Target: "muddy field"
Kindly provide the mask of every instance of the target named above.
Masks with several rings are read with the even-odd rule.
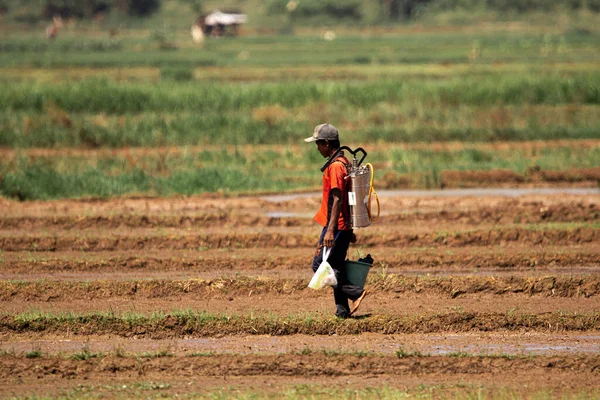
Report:
[[[368,295],[354,318],[342,321],[333,317],[334,305],[331,290],[314,291],[306,287],[311,275],[310,265],[319,230],[309,217],[318,207],[319,197],[308,195],[280,201],[265,197],[185,197],[165,199],[141,198],[31,202],[0,201],[0,397],[36,395],[90,397],[225,396],[278,395],[326,397],[397,397],[406,393],[431,398],[522,396],[598,398],[600,388],[600,194],[555,194],[514,196],[382,197],[382,218],[371,227],[357,232],[358,240],[348,254],[353,260],[370,253],[375,260],[367,284]]]

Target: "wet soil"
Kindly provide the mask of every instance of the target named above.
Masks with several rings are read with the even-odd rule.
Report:
[[[149,355],[163,353],[173,356],[183,356],[221,354],[260,355],[289,354],[336,353],[340,354],[395,355],[397,351],[402,350],[408,354],[435,355],[479,355],[515,357],[534,356],[542,355],[546,356],[593,355],[600,353],[600,334],[592,335],[565,332],[555,333],[525,332],[527,333],[493,332],[447,333],[439,334],[408,334],[396,335],[369,333],[346,336],[340,341],[334,337],[324,338],[320,336],[302,334],[285,336],[259,335],[236,335],[216,337],[157,339],[137,338],[133,339],[114,336],[89,335],[83,338],[73,334],[67,335],[57,335],[45,334],[38,337],[16,335],[1,343],[0,350],[8,355],[23,356],[35,349],[39,350],[44,356],[67,356],[85,351],[95,354],[107,355],[116,353],[127,356],[147,353]]]
[[[58,396],[80,390],[101,391],[109,397],[133,395],[122,387],[151,382],[169,383],[151,392],[169,396],[222,388],[252,388],[260,394],[308,385],[329,385],[335,381],[343,387],[388,387],[411,390],[430,385],[449,389],[445,394],[464,393],[465,388],[509,388],[525,394],[534,389],[554,393],[598,389],[600,369],[600,278],[600,194],[536,194],[523,196],[382,197],[382,218],[367,229],[358,231],[359,240],[348,255],[355,259],[370,252],[376,260],[367,283],[368,294],[354,318],[345,321],[334,318],[331,290],[314,291],[305,287],[312,274],[310,265],[319,229],[310,219],[320,200],[311,195],[276,202],[259,197],[232,198],[216,196],[162,199],[138,198],[28,202],[0,201],[0,396],[50,394]]]

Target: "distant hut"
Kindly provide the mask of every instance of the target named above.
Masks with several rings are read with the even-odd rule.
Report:
[[[194,26],[199,26],[204,36],[220,37],[225,35],[234,36],[239,36],[239,26],[247,22],[247,16],[239,11],[227,11],[223,12],[216,10],[208,14],[201,15],[196,21],[192,27],[192,35],[194,38]],[[199,37],[198,32],[195,37]]]

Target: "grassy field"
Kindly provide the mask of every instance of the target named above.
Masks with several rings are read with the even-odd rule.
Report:
[[[72,67],[93,67],[98,68],[148,66],[189,67],[208,66],[231,67],[266,66],[271,67],[294,66],[310,66],[373,65],[437,63],[544,62],[582,62],[597,61],[597,35],[591,32],[569,31],[562,33],[463,32],[459,31],[452,32],[399,32],[394,35],[382,35],[375,33],[348,32],[330,41],[322,39],[320,32],[299,36],[260,36],[209,40],[202,46],[194,46],[188,33],[179,32],[168,39],[151,31],[142,31],[136,36],[125,35],[110,38],[106,32],[93,31],[81,36],[81,32],[67,32],[51,43],[36,34],[11,35],[0,44],[0,60],[5,67],[17,67],[21,66],[51,68]]]
[[[4,111],[0,117],[0,145],[17,148],[34,147],[77,147],[172,146],[210,144],[296,144],[310,132],[314,121],[336,121],[346,142],[392,143],[457,140],[461,141],[538,140],[596,138],[600,119],[600,73],[561,74],[555,72],[547,74],[524,73],[514,78],[510,72],[476,77],[386,79],[364,82],[344,82],[218,83],[206,82],[184,83],[116,83],[104,78],[59,84],[39,83],[0,84],[0,103]]]
[[[453,184],[442,176],[445,170],[476,171],[507,170],[526,178],[532,170],[563,171],[600,166],[596,139],[600,139],[600,43],[592,25],[582,27],[571,20],[556,26],[533,24],[470,26],[407,25],[395,28],[337,29],[335,40],[324,40],[319,29],[281,36],[249,33],[239,38],[210,39],[196,47],[182,28],[122,29],[111,35],[98,24],[84,29],[80,23],[69,27],[54,41],[45,41],[33,27],[8,30],[0,46],[0,144],[7,156],[0,159],[0,194],[23,199],[134,194],[170,195],[222,191],[236,193],[314,189],[319,178],[312,170],[322,162],[312,147],[296,147],[318,122],[328,121],[340,128],[343,144],[366,147],[370,152],[369,161],[378,164],[378,178],[393,172],[385,187],[442,187]],[[532,153],[528,145],[503,152],[475,147],[477,143],[572,140],[558,147],[541,148]],[[32,156],[39,149],[88,149],[84,156]],[[127,149],[140,147],[158,151],[109,157],[97,155],[96,149]],[[465,142],[463,149],[429,151],[422,143]],[[246,145],[267,145],[265,153],[248,155]],[[179,147],[179,155],[173,157],[158,148]],[[583,140],[593,140],[584,148],[574,143]]]
[[[233,194],[275,192],[301,190],[318,190],[320,181],[318,167],[324,161],[311,145],[301,146],[264,146],[251,150],[244,146],[216,148],[184,148],[177,152],[165,149],[143,154],[127,150],[118,154],[88,151],[78,154],[58,153],[36,156],[19,151],[0,162],[0,172],[3,176],[0,191],[4,196],[25,199],[51,199],[86,196],[105,197],[143,193],[160,196],[217,192]],[[461,186],[460,177],[444,176],[444,171],[505,171],[503,176],[491,177],[488,185],[533,181],[537,171],[553,171],[582,170],[558,180],[575,182],[595,180],[600,174],[591,168],[597,167],[600,156],[600,142],[594,141],[587,146],[572,147],[567,144],[557,147],[535,148],[523,148],[517,143],[505,150],[466,144],[461,148],[426,149],[419,146],[409,147],[379,146],[368,157],[374,165],[380,188],[439,188],[447,186]],[[587,179],[585,169],[591,169]]]

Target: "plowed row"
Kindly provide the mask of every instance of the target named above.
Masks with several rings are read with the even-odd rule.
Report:
[[[0,395],[92,393],[139,396],[124,389],[151,387],[155,394],[167,395],[228,390],[264,393],[297,390],[304,385],[352,387],[394,390],[423,394],[419,389],[435,387],[442,396],[470,393],[468,388],[481,388],[491,396],[497,390],[526,395],[532,390],[556,394],[599,393],[600,313],[600,195],[537,195],[517,197],[382,198],[382,218],[371,227],[357,232],[359,240],[348,253],[352,260],[369,253],[376,259],[367,282],[368,295],[355,317],[344,321],[333,317],[334,305],[330,289],[314,291],[305,287],[311,276],[310,264],[319,230],[310,219],[320,199],[309,196],[277,202],[256,198],[207,197],[160,199],[77,200],[23,203],[3,201],[0,213]]]
[[[133,296],[137,299],[182,297],[187,296],[197,299],[205,299],[223,296],[289,295],[295,292],[303,292],[308,296],[318,296],[324,292],[311,293],[304,279],[285,279],[267,278],[251,279],[242,277],[233,279],[195,280],[158,280],[115,282],[100,281],[90,282],[7,281],[0,282],[0,301],[10,301],[69,300],[117,298]],[[470,276],[448,277],[430,277],[389,275],[387,276],[372,276],[368,283],[369,287],[380,293],[395,293],[450,297],[455,298],[463,295],[486,294],[502,295],[509,294],[528,296],[535,295],[553,297],[594,297],[600,295],[600,276],[555,276],[533,277],[514,276],[502,277],[480,277]]]
[[[23,378],[57,376],[63,379],[73,377],[95,377],[100,374],[111,378],[115,373],[138,374],[164,373],[169,375],[181,374],[190,378],[197,376],[262,376],[267,375],[317,377],[380,375],[390,376],[430,374],[482,374],[498,372],[507,368],[516,373],[541,372],[546,373],[565,372],[583,374],[592,376],[600,370],[600,356],[584,356],[563,358],[549,357],[526,358],[496,357],[447,357],[425,356],[395,357],[344,355],[335,355],[329,356],[321,354],[303,355],[298,354],[278,356],[248,356],[241,364],[239,357],[228,355],[212,355],[208,357],[148,357],[141,361],[131,357],[116,357],[112,356],[92,358],[86,362],[51,357],[40,360],[30,360],[3,356],[0,368],[0,377],[13,374]]]
[[[586,395],[593,397],[599,393],[594,383],[599,368],[597,357],[546,357],[515,359],[496,357],[394,357],[343,355],[330,356],[317,354],[303,355],[295,354],[272,356],[244,356],[242,361],[237,355],[186,357],[122,357],[112,356],[92,358],[84,361],[58,358],[34,359],[2,357],[0,376],[14,376],[25,385],[36,385],[40,390],[60,396],[69,395],[142,397],[152,395],[177,397],[184,393],[209,393],[217,387],[220,396],[238,398],[247,394],[265,396],[280,392],[303,397],[315,396],[315,390],[324,397],[346,398],[360,393],[365,397],[404,397],[409,393],[420,396],[454,393],[460,396],[506,396],[537,395],[557,397]],[[514,387],[521,385],[522,390],[486,386],[489,381],[513,382]],[[56,385],[57,381],[71,383],[76,391],[66,391]],[[386,387],[377,390],[377,382]],[[318,382],[327,382],[318,386]]]
[[[267,254],[261,249],[236,249],[237,259],[232,259],[231,253],[216,249],[207,249],[186,251],[150,250],[142,254],[133,250],[118,252],[84,252],[77,250],[62,252],[21,252],[5,253],[4,258],[7,262],[3,270],[6,275],[17,278],[20,273],[31,276],[60,278],[74,273],[103,274],[105,280],[129,278],[156,277],[174,278],[184,276],[196,278],[227,276],[243,271],[247,274],[291,278],[306,278],[310,271],[310,258],[306,255],[312,252],[312,248],[279,249],[273,254]],[[448,274],[480,273],[510,274],[516,271],[526,271],[530,274],[543,273],[591,273],[600,271],[600,249],[593,246],[570,246],[504,247],[500,253],[488,247],[466,247],[460,248],[432,247],[402,248],[378,246],[372,252],[376,256],[374,270],[379,272],[416,274],[423,273]],[[356,250],[349,257],[356,258]]]
[[[228,210],[216,210],[195,215],[122,215],[72,216],[34,216],[9,217],[0,219],[0,229],[10,229],[25,230],[50,228],[54,230],[85,229],[152,228],[172,228],[187,229],[218,224],[233,228],[244,227],[311,227],[315,224],[308,218],[289,217],[285,218],[276,218]],[[541,202],[532,202],[521,204],[514,201],[506,201],[494,207],[483,206],[475,210],[447,210],[392,214],[390,209],[380,224],[389,225],[423,223],[447,223],[473,225],[488,224],[492,222],[497,224],[557,222],[600,222],[600,209],[597,204],[567,203],[546,206]]]
[[[432,315],[404,316],[370,316],[346,322],[330,318],[317,318],[302,315],[294,317],[275,317],[267,315],[251,316],[240,315],[236,316],[206,314],[184,311],[176,314],[160,314],[148,316],[136,314],[126,314],[122,316],[93,313],[89,314],[51,315],[13,315],[0,318],[0,331],[4,334],[45,333],[64,335],[73,334],[78,335],[107,334],[128,337],[147,337],[159,339],[191,337],[211,337],[219,335],[270,335],[274,336],[304,334],[327,335],[354,335],[367,333],[396,334],[489,331],[513,331],[528,330],[538,332],[593,331],[600,329],[600,313],[583,313],[571,314],[562,312],[538,314],[518,313],[484,313],[452,312]]]
[[[80,250],[88,252],[103,251],[110,251],[164,249],[185,250],[203,248],[265,248],[271,246],[278,248],[310,247],[316,243],[315,235],[271,233],[231,233],[189,234],[129,236],[116,234],[105,236],[86,235],[70,237],[53,235],[51,237],[41,236],[0,237],[0,246],[6,251],[14,252],[23,251],[61,251]],[[388,247],[424,247],[437,246],[460,247],[468,246],[545,245],[572,245],[590,243],[600,240],[600,231],[597,226],[577,226],[564,228],[546,228],[540,231],[526,228],[488,229],[453,232],[449,233],[445,231],[421,234],[415,233],[368,233],[360,236],[360,246],[371,248],[384,244]]]

